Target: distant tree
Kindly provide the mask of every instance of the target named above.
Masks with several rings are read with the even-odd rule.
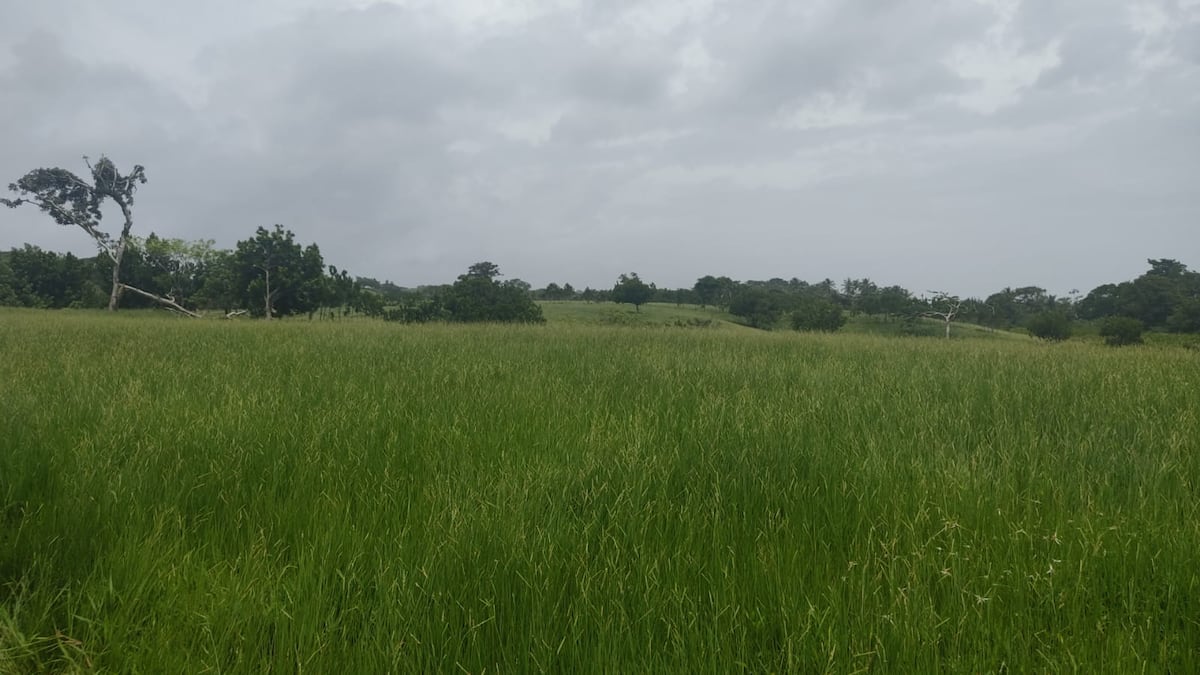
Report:
[[[57,253],[26,244],[22,249],[12,249],[8,257],[8,265],[12,272],[14,287],[20,289],[20,304],[31,307],[48,308],[65,308],[77,294],[78,289],[72,287],[77,285],[64,268],[64,261]]]
[[[801,297],[797,302],[795,307],[789,316],[791,326],[794,330],[803,331],[817,331],[834,332],[841,328],[846,321],[842,308],[828,299],[813,297]]]
[[[489,261],[482,261],[470,265],[466,274],[461,276],[476,278],[484,278],[492,280],[501,275],[498,265]]]
[[[377,317],[384,315],[386,305],[384,296],[377,290],[373,288],[368,288],[360,286],[354,297],[352,304],[353,309],[368,316]]]
[[[1183,299],[1180,286],[1179,279],[1160,274],[1146,273],[1127,285],[1122,285],[1120,297],[1119,314],[1139,319],[1145,326],[1164,326],[1177,304]]]
[[[528,284],[516,279],[498,283],[496,277],[501,276],[497,265],[489,262],[473,264],[446,292],[440,307],[427,301],[423,301],[413,306],[418,315],[433,317],[444,311],[450,320],[461,322],[505,322],[540,323],[544,321],[541,307],[533,301]]]
[[[562,286],[552,282],[548,284],[545,288],[536,293],[541,299],[554,301],[574,299],[576,294],[575,290],[569,282]]]
[[[1106,284],[1096,287],[1077,303],[1076,310],[1078,316],[1083,319],[1088,320],[1100,319],[1109,316],[1116,315],[1120,310],[1122,290],[1122,286],[1128,286],[1128,281],[1124,284]]]
[[[934,295],[929,304],[931,309],[922,312],[922,316],[939,318],[944,322],[945,330],[945,336],[948,340],[951,336],[951,324],[960,313],[963,307],[963,301],[957,297],[940,291],[931,291]]]
[[[843,283],[842,294],[843,302],[853,311],[868,314],[878,314],[879,289],[877,285],[868,278],[858,279],[846,278]]]
[[[4,255],[6,268],[10,276],[8,284],[11,303],[22,306],[54,309],[69,307],[79,308],[104,307],[107,301],[107,294],[101,287],[110,271],[107,267],[99,271],[95,265],[96,259],[79,259],[70,253],[60,254],[27,244],[19,249],[14,249]]]
[[[893,285],[879,290],[875,306],[879,312],[887,316],[896,316],[909,314],[913,299],[909,291],[897,285]]]
[[[810,285],[810,291],[815,295],[827,298],[844,305],[843,298],[838,292],[835,282],[831,278],[827,278],[816,284]]]
[[[1184,264],[1172,259],[1148,259],[1150,269],[1134,280],[1113,284],[1106,284],[1095,288],[1080,301],[1075,308],[1078,316],[1085,319],[1099,319],[1111,316],[1124,316],[1134,318],[1151,327],[1165,327],[1171,330],[1177,330],[1187,323],[1181,319],[1172,320],[1182,306],[1194,299],[1200,299],[1200,273],[1190,271]]]
[[[716,278],[709,274],[698,279],[693,286],[693,290],[698,303],[702,306],[715,305],[722,289],[724,285]]]
[[[746,325],[757,328],[769,330],[777,323],[782,313],[782,294],[771,292],[759,287],[749,286],[743,286],[733,296],[730,302],[728,311],[735,316],[741,318]]]
[[[739,287],[738,282],[727,276],[719,276],[717,280],[719,287],[715,301],[716,306],[723,308],[728,308],[733,300],[733,298]]]
[[[362,304],[359,300],[362,288],[358,281],[345,270],[340,270],[331,264],[328,268],[328,274],[325,278],[326,282],[325,304],[333,310],[330,315],[335,318],[340,310],[343,316],[355,309],[361,309]]]
[[[1051,341],[1062,341],[1070,338],[1072,331],[1070,319],[1064,312],[1057,310],[1049,310],[1034,315],[1027,320],[1027,328],[1030,334],[1038,338]]]
[[[503,286],[516,289],[523,293],[530,295],[532,294],[532,285],[518,278],[513,278],[502,282]]]
[[[233,265],[237,279],[237,288],[245,305],[255,314],[269,320],[274,317],[316,311],[325,299],[326,287],[324,263],[316,243],[303,248],[294,240],[294,233],[277,224],[272,231],[259,226],[253,238],[238,242],[233,257]]]
[[[78,227],[87,233],[111,262],[111,289],[108,306],[110,311],[116,311],[122,293],[127,290],[188,315],[195,315],[169,299],[121,282],[122,261],[131,240],[132,218],[132,207],[137,186],[146,182],[144,168],[137,164],[128,175],[122,175],[107,157],[102,156],[94,165],[84,156],[93,180],[89,182],[64,169],[58,168],[41,168],[31,171],[8,187],[20,196],[16,199],[0,199],[0,203],[13,208],[30,203],[48,214],[60,225]],[[100,229],[102,216],[101,207],[106,200],[112,200],[121,210],[124,220],[120,233],[115,236]]]
[[[700,304],[693,289],[689,288],[678,288],[674,289],[658,288],[652,300],[653,302],[672,303],[678,306],[691,305],[696,305]]]
[[[693,296],[697,304],[704,306],[710,305],[727,309],[740,284],[727,276],[714,277],[710,274],[698,279],[692,288]]]
[[[981,322],[1000,327],[1010,327],[1024,324],[1034,315],[1055,309],[1056,305],[1054,297],[1047,294],[1045,289],[1035,286],[1026,286],[1017,288],[1006,288],[987,297],[983,304],[989,309],[978,317]]]
[[[1118,316],[1111,316],[1104,320],[1100,329],[1100,336],[1105,338],[1106,345],[1119,346],[1137,344],[1141,343],[1144,327],[1141,321],[1130,317]]]
[[[633,304],[636,312],[640,312],[640,306],[650,300],[655,292],[653,286],[645,284],[636,273],[627,274],[621,274],[617,283],[613,288],[610,297],[613,302]]]
[[[199,306],[214,309],[222,309],[228,316],[233,313],[235,307],[243,306],[243,299],[245,295],[245,288],[240,286],[242,276],[236,266],[237,262],[234,252],[224,250],[214,250],[207,261],[203,280],[192,300]]]
[[[208,266],[217,254],[213,240],[187,241],[175,238],[162,238],[153,233],[143,240],[135,237],[136,252],[152,276],[148,283],[160,294],[182,305],[188,305],[194,302],[193,298],[203,285]]]
[[[1169,259],[1148,259],[1147,262],[1151,268],[1144,274],[1148,276],[1159,276],[1169,278],[1179,278],[1185,276],[1188,272],[1187,266],[1177,260]]]

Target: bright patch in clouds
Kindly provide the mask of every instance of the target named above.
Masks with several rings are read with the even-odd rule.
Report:
[[[799,130],[862,126],[872,125],[895,120],[903,119],[904,115],[893,113],[874,113],[864,110],[862,100],[855,97],[839,97],[828,92],[824,92],[795,110],[782,113],[782,126]]]

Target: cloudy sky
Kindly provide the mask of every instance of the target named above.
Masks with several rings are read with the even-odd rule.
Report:
[[[136,231],[233,245],[259,226],[279,223],[320,246],[328,263],[404,285],[447,282],[480,259],[534,284],[611,285],[619,273],[633,271],[662,286],[690,286],[701,274],[728,275],[738,279],[867,277],[913,289],[984,295],[1005,286],[1038,284],[1060,294],[1139,275],[1148,257],[1173,257],[1200,269],[1200,0],[415,0],[400,2],[337,0],[105,0],[10,2],[0,23],[0,185],[39,165],[85,170],[80,156],[106,154],[122,167],[144,164],[149,178],[135,205]],[[28,243],[91,255],[89,238],[27,209],[0,212],[0,249]]]

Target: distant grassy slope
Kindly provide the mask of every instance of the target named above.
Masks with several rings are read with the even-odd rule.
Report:
[[[702,325],[705,321],[713,322],[711,328],[734,329],[745,331],[754,330],[737,323],[735,317],[723,311],[710,307],[704,308],[694,305],[678,305],[667,303],[650,303],[643,305],[638,312],[631,305],[608,302],[558,301],[544,301],[539,303],[548,322],[554,324],[648,326]]]
[[[548,322],[555,324],[596,325],[663,326],[687,325],[691,322],[713,321],[713,328],[730,328],[742,331],[757,330],[741,324],[737,318],[727,312],[711,307],[702,308],[696,305],[678,305],[667,303],[647,303],[637,313],[630,305],[608,302],[558,301],[544,301],[539,303]],[[920,319],[914,324],[908,324],[900,319],[884,320],[878,317],[852,316],[839,332],[860,335],[909,336],[942,337],[944,329],[942,322],[934,319]],[[1031,339],[1025,334],[990,329],[979,325],[954,322],[951,333],[952,338],[976,338],[1027,341]],[[775,329],[780,331],[789,330],[785,316]]]
[[[839,332],[843,333],[896,336],[944,337],[944,323],[938,319],[921,318],[913,325],[898,318],[884,319],[872,316],[853,316],[848,318],[847,324]],[[954,322],[951,329],[951,338],[976,338],[1021,341],[1029,341],[1034,339],[1025,334],[989,328],[974,324]]]

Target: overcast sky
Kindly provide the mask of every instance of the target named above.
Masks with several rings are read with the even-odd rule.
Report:
[[[79,156],[107,154],[123,169],[143,163],[150,181],[137,193],[135,231],[233,245],[260,227],[281,223],[305,243],[316,240],[329,264],[405,285],[448,282],[479,259],[538,286],[551,282],[610,287],[619,273],[633,271],[663,287],[689,286],[705,273],[742,279],[870,277],[879,283],[981,296],[1007,286],[1036,284],[1059,294],[1135,277],[1150,257],[1171,257],[1200,268],[1200,0],[789,0],[415,0],[401,3],[336,0],[105,0],[7,2],[0,23],[0,185],[38,166],[86,170]],[[92,255],[91,240],[28,207],[0,213],[0,249],[28,243]]]

